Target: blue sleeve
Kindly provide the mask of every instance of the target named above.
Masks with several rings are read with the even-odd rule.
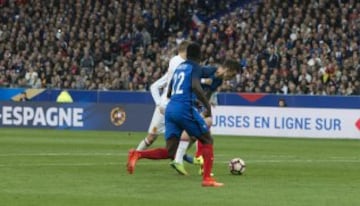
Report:
[[[211,66],[203,66],[202,69],[202,73],[201,77],[204,78],[208,78],[212,77],[215,73],[217,69],[217,67]]]

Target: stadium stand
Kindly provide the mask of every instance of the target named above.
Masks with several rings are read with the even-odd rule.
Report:
[[[283,1],[277,0],[250,1],[180,0],[143,0],[137,1],[115,0],[51,0],[47,1],[35,0],[31,1],[23,0],[0,0],[0,87],[54,88],[96,90],[123,90],[146,91],[151,83],[158,79],[166,70],[169,59],[174,54],[177,43],[184,39],[190,39],[201,44],[204,64],[216,64],[227,58],[238,59],[242,70],[233,81],[225,82],[220,91],[243,92],[257,92],[289,94],[328,95],[360,95],[360,20],[359,16],[360,2],[353,0],[306,0],[302,1],[296,0]]]

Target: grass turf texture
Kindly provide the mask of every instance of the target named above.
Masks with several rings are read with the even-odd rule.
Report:
[[[5,206],[32,205],[36,206],[71,205],[81,206],[116,205],[144,205],[148,206],[175,205],[272,205],[276,206],[315,205],[319,206],[360,205],[360,151],[360,141],[351,140],[292,139],[248,137],[215,136],[215,158],[214,171],[218,180],[225,183],[224,188],[201,188],[201,177],[197,175],[197,167],[187,164],[186,167],[191,176],[180,176],[168,165],[169,161],[139,160],[134,175],[128,175],[125,168],[128,149],[137,145],[146,133],[76,131],[10,129],[0,129],[0,204]],[[235,176],[228,173],[227,162],[234,157],[242,157],[248,166],[244,176]],[[164,140],[160,137],[154,146],[164,146]]]

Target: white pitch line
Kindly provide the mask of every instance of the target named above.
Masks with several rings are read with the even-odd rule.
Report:
[[[127,154],[123,153],[10,153],[6,154],[0,154],[0,157],[20,157],[25,156],[23,157],[30,156],[124,156],[129,154],[125,153]]]
[[[53,166],[56,167],[63,166],[67,166],[71,167],[74,166],[79,167],[96,166],[103,165],[103,166],[118,165],[121,163],[117,162],[109,162],[107,163],[31,163],[13,164],[0,164],[0,167],[49,167]]]
[[[360,163],[360,159],[285,159],[281,160],[277,159],[279,160],[250,160],[245,162],[256,163],[324,163],[328,162],[341,163]]]
[[[343,156],[329,156],[328,159],[299,159],[295,156],[287,155],[263,155],[256,157],[254,155],[254,159],[244,159],[248,162],[339,162],[356,161],[354,162],[360,161],[360,157],[354,157],[351,159],[346,159],[345,160]],[[46,157],[61,156],[126,156],[129,154],[127,153],[122,152],[108,153],[91,153],[93,152],[85,153],[71,153],[69,152],[65,153],[61,153],[51,152],[49,153],[0,153],[0,157],[21,157],[42,156]],[[217,159],[221,159],[226,155],[221,154],[217,154],[216,157]],[[267,158],[271,158],[272,159],[267,159]]]
[[[0,167],[4,168],[7,167],[57,167],[61,166],[78,167],[105,166],[109,166],[120,165],[125,167],[125,163],[120,161],[119,162],[115,162],[95,163],[34,163],[4,164],[0,164]],[[314,160],[308,159],[302,159],[304,160],[298,159],[300,160],[248,160],[246,161],[247,165],[248,165],[252,163],[284,163],[288,164],[295,163],[347,163],[360,163],[360,159],[339,159],[335,160],[323,159]],[[160,163],[161,162],[145,161],[141,161],[137,164],[142,165],[152,165]],[[215,164],[226,164],[229,162],[227,161],[215,161]],[[163,162],[165,161],[160,161]]]

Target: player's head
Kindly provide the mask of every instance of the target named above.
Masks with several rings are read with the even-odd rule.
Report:
[[[224,80],[229,80],[235,77],[235,75],[239,72],[240,66],[238,62],[234,60],[225,60],[223,64],[222,65],[218,67],[217,71],[217,75],[221,77]]]
[[[187,59],[190,60],[194,61],[198,63],[200,62],[201,58],[201,53],[200,46],[196,43],[190,43],[187,48]]]
[[[186,59],[187,55],[187,48],[191,42],[186,40],[183,40],[178,46],[178,53],[182,58]]]

